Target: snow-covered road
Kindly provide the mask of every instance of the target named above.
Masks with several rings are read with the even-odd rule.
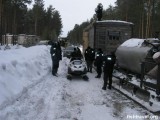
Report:
[[[72,82],[66,79],[67,67],[68,58],[64,58],[60,63],[59,72],[58,70],[59,77],[52,76],[50,68],[51,64],[50,56],[49,51],[49,47],[39,46],[21,50],[21,52],[16,51],[12,51],[11,54],[16,52],[19,57],[19,59],[14,58],[1,59],[3,64],[0,68],[0,71],[6,74],[1,74],[2,78],[0,81],[1,89],[0,94],[1,93],[0,97],[7,102],[3,102],[6,104],[1,104],[0,109],[0,120],[129,120],[136,116],[142,117],[134,120],[140,120],[144,117],[149,115],[153,116],[151,113],[145,110],[113,89],[105,91],[101,89],[103,84],[103,78],[99,79],[95,78],[97,72],[88,73],[89,81],[85,81],[80,78],[73,78]],[[29,49],[31,51],[29,55],[23,57],[25,50],[28,54]],[[9,70],[12,71],[12,68],[16,73],[16,75],[10,74]],[[9,51],[5,52],[9,55],[4,55],[2,50],[3,58],[10,55]],[[31,79],[34,77],[28,77],[31,73],[35,74],[34,79]],[[13,87],[9,83],[13,81],[15,81],[11,84],[15,83]],[[11,79],[6,75],[11,75],[13,79]],[[13,60],[15,64],[11,64]],[[8,80],[6,84],[4,80]],[[13,94],[11,90],[15,90]],[[33,51],[36,53],[33,55]],[[24,71],[21,71],[23,67]],[[22,88],[23,86],[23,91],[21,92]],[[23,65],[21,63],[24,61]],[[6,67],[4,70],[4,65]],[[5,95],[6,97],[2,96]],[[30,66],[30,68],[27,67]]]
[[[88,81],[84,81],[79,78],[76,78],[71,81],[69,81],[65,78],[66,74],[65,75],[66,68],[64,62],[66,61],[64,58],[60,65],[59,77],[54,77],[49,73],[38,81],[36,84],[26,89],[23,93],[13,104],[8,106],[0,111],[0,120],[106,120],[118,120],[122,119],[123,120],[127,119],[127,115],[145,115],[149,113],[147,112],[131,101],[114,90],[109,90],[105,91],[101,90],[102,85],[103,83],[102,79],[95,79],[95,73],[88,73],[90,80]]]

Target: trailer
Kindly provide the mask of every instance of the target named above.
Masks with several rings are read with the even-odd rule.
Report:
[[[133,26],[134,24],[130,22],[115,20],[106,20],[102,21],[98,21],[94,22],[87,27],[86,28],[84,31],[83,35],[84,49],[86,49],[88,45],[91,47],[96,49],[101,48],[104,52],[105,53],[112,52],[110,51],[115,51],[118,46],[128,39],[132,38],[133,36]]]

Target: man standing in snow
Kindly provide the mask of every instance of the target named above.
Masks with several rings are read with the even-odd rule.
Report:
[[[91,72],[92,74],[92,65],[95,58],[95,53],[94,49],[92,49],[89,45],[85,51],[85,54],[84,54],[87,65],[88,72]]]
[[[110,55],[108,55],[104,58],[105,60],[104,59],[105,62],[103,70],[104,72],[104,79],[103,77],[104,81],[104,84],[102,88],[104,90],[106,90],[108,80],[109,78],[109,84],[108,89],[111,89],[112,83],[112,77],[113,69],[116,59],[116,57],[113,51]]]
[[[97,52],[94,65],[96,66],[97,74],[98,75],[94,78],[100,78],[102,73],[103,57],[103,52],[101,48],[99,48]]]
[[[61,48],[59,42],[56,42],[52,44],[50,51],[51,56],[52,60],[52,74],[53,76],[57,76],[57,72],[59,67],[59,61],[62,60],[62,56],[61,53],[62,55]]]

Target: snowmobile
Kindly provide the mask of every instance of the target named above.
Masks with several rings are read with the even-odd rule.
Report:
[[[87,67],[86,63],[84,59],[80,57],[73,57],[75,58],[70,58],[70,61],[68,66],[68,70],[67,79],[72,80],[72,76],[74,75],[75,76],[83,76],[81,77],[85,80],[88,80],[89,79],[87,75],[86,76],[87,71]]]

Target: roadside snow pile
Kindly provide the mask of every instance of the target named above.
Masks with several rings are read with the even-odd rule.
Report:
[[[35,47],[25,48],[23,47],[19,49],[6,50],[6,51],[1,50],[0,53],[1,58],[0,61],[0,107],[2,107],[2,103],[7,100],[8,101],[12,100],[16,97],[14,96],[20,95],[21,92],[30,85],[34,84],[35,83],[41,78],[48,73],[48,72],[51,68],[51,63],[49,49],[47,46],[33,46]]]

